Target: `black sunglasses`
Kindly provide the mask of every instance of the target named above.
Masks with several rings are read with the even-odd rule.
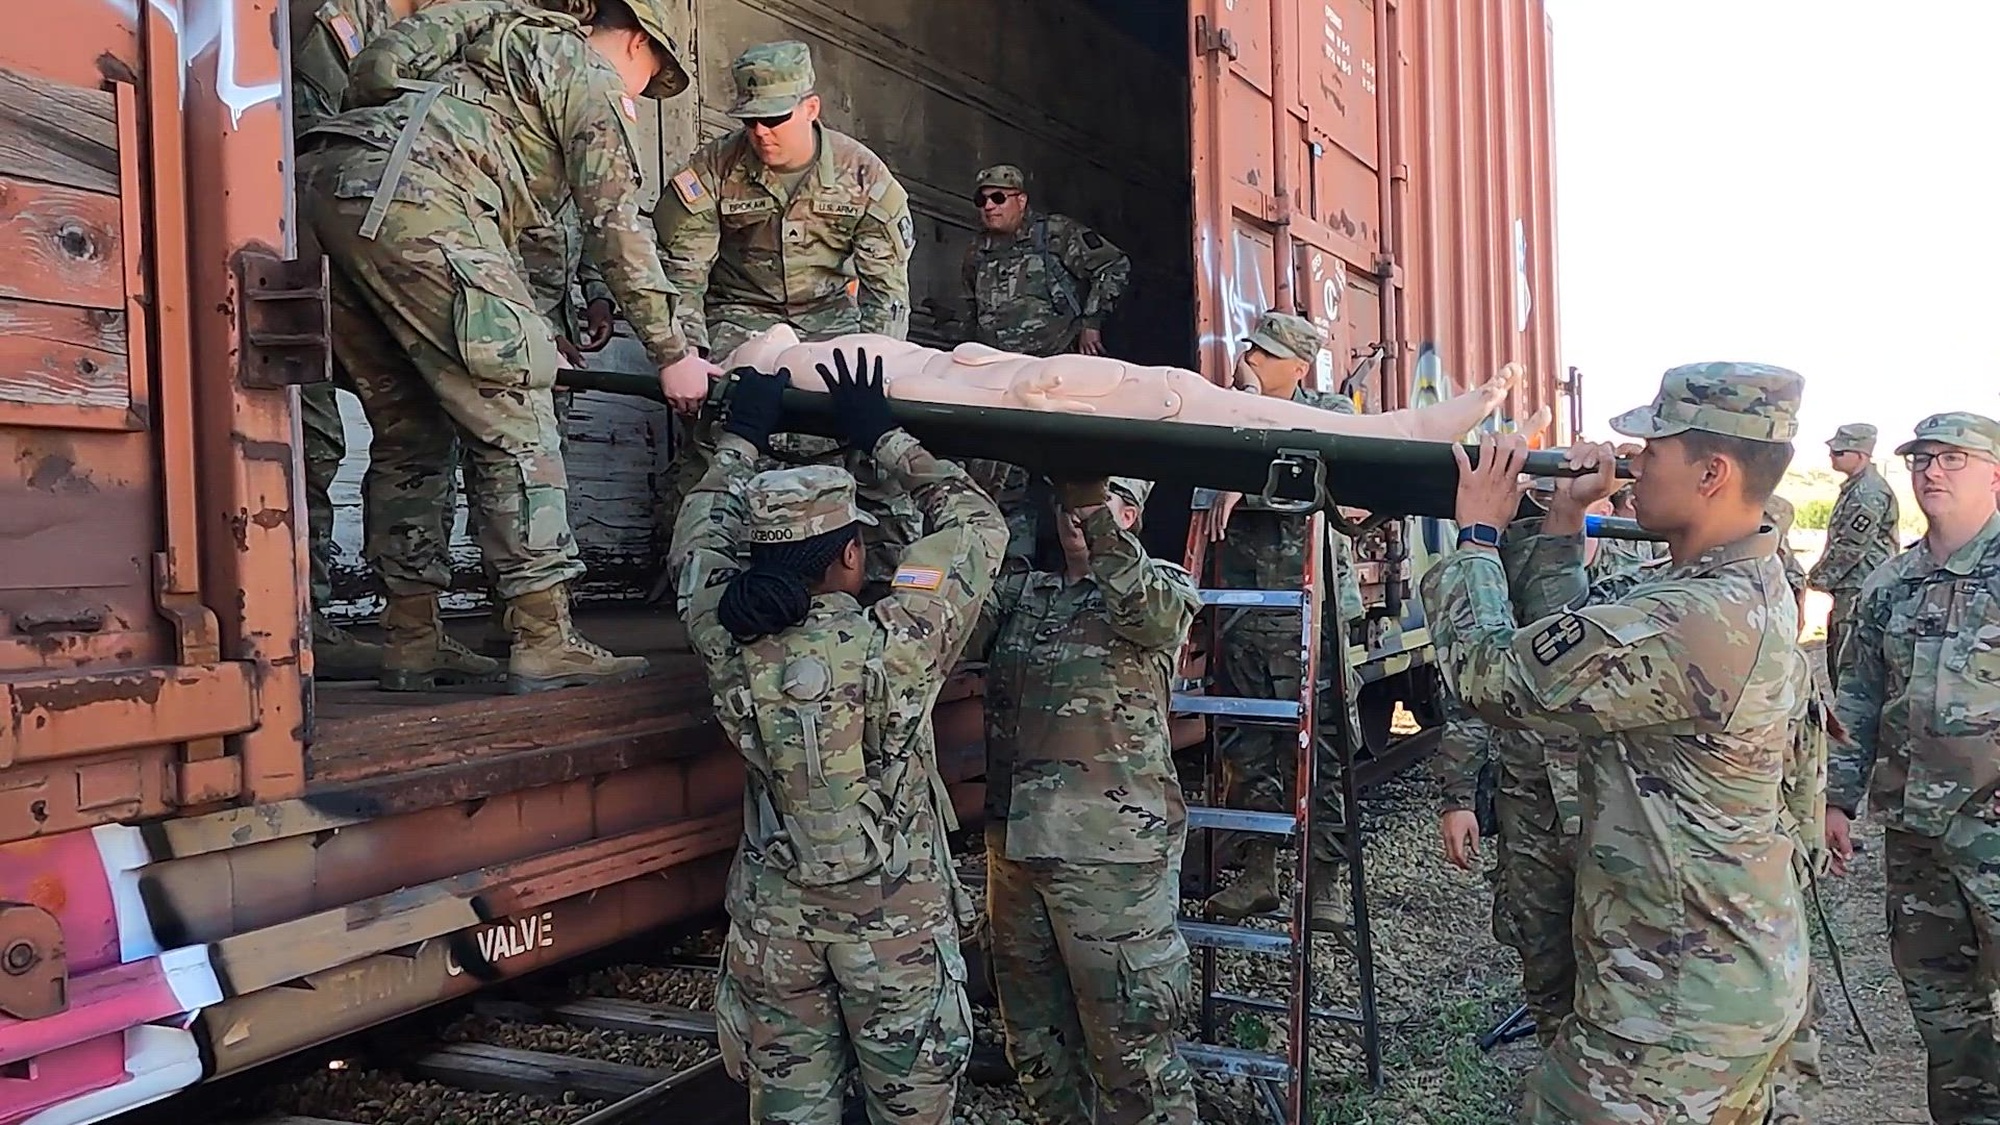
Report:
[[[979,205],[984,206],[988,205],[997,206],[1007,202],[1010,193],[999,191],[986,191],[975,194],[974,201]]]
[[[762,117],[752,117],[742,119],[746,128],[761,126],[767,130],[774,130],[782,126],[793,118],[797,112],[796,108],[780,116]]]

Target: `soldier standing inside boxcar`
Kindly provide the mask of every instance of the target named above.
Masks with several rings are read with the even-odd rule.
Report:
[[[1872,572],[1898,553],[1899,500],[1871,460],[1879,431],[1873,425],[1857,423],[1840,426],[1828,443],[1830,465],[1845,476],[1829,519],[1824,550],[1807,575],[1808,586],[1828,593],[1833,600],[1827,624],[1824,657],[1829,684],[1837,694],[1840,676],[1841,650],[1852,628],[1860,591]]]
[[[1616,488],[1612,448],[1579,444],[1568,456],[1587,475],[1559,483],[1538,533],[1508,537],[1503,570],[1500,532],[1517,514],[1526,444],[1516,435],[1483,438],[1476,471],[1458,450],[1460,547],[1424,576],[1422,595],[1446,676],[1461,703],[1491,724],[1582,734],[1576,927],[1578,981],[1574,1012],[1559,1028],[1529,1086],[1523,1121],[1760,1124],[1768,1111],[1770,1084],[1806,1008],[1808,945],[1786,799],[1799,699],[1796,608],[1761,507],[1788,466],[1803,380],[1790,371],[1756,364],[1710,363],[1669,370],[1654,403],[1613,420],[1613,428],[1647,442],[1634,461],[1639,518],[1669,543],[1672,560],[1587,587],[1581,559],[1585,508]]]
[[[1944,1125],[2000,1124],[2000,1018],[1996,1018],[1995,993],[2000,987],[2000,642],[2000,507],[2000,422],[1969,412],[1929,416],[1896,452],[1906,458],[1927,528],[1922,540],[1875,571],[1862,588],[1845,653],[1836,712],[1847,738],[1834,744],[1827,812],[1827,839],[1838,872],[1852,859],[1851,827],[1865,792],[1882,820],[1891,954],[1928,1054],[1928,1101],[1931,1118]]]
[[[787,323],[808,341],[861,332],[906,338],[909,318],[908,262],[916,240],[906,192],[882,159],[860,142],[820,123],[821,101],[807,44],[784,40],[750,47],[731,64],[737,100],[726,112],[744,127],[707,145],[667,181],[655,218],[669,279],[681,296],[681,329],[692,344],[720,362],[754,334]],[[914,505],[866,455],[818,437],[782,433],[772,444],[770,467],[780,463],[841,463],[858,479],[863,508],[876,518],[862,533],[869,551],[870,598],[886,590],[901,552],[922,530]],[[712,421],[685,427],[664,504],[670,512],[703,473],[715,438]],[[668,397],[685,413],[695,410],[708,389],[705,380],[667,386]]]
[[[974,197],[981,229],[966,254],[963,273],[972,340],[1004,351],[1046,357],[1068,352],[1105,355],[1101,328],[1130,284],[1131,262],[1123,251],[1095,231],[1068,216],[1035,211],[1030,204],[1024,172],[1018,166],[1002,164],[982,169],[974,179]],[[1030,566],[1038,543],[1041,521],[1049,517],[1046,490],[1021,467],[998,462],[976,462],[968,466],[1008,516],[1011,532],[1008,561],[1011,568]]]
[[[382,646],[357,638],[325,615],[332,598],[334,511],[329,492],[346,452],[346,437],[335,388],[352,391],[352,384],[336,355],[330,382],[308,384],[300,388],[303,476],[307,512],[311,602],[311,637],[314,677],[326,680],[373,680],[381,674]],[[350,63],[363,47],[413,9],[415,0],[325,0],[316,6],[302,0],[291,7],[292,128],[295,141],[310,129],[340,112]],[[299,257],[308,261],[320,253],[309,225],[299,224]],[[490,675],[498,666],[474,666]]]
[[[1192,1072],[1174,1050],[1173,1033],[1189,1006],[1189,953],[1176,921],[1186,810],[1173,762],[1169,717],[1170,685],[1181,646],[1200,603],[1195,583],[1182,567],[1150,557],[1135,534],[1151,483],[1117,478],[1057,484],[1064,571],[1007,574],[987,604],[974,652],[985,652],[988,908],[996,986],[1009,1057],[1029,1102],[1046,1125],[1191,1125],[1197,1118]]]
[[[452,576],[436,479],[450,471],[454,435],[467,446],[469,498],[478,512],[482,551],[496,572],[513,642],[506,671],[510,692],[628,679],[646,670],[643,658],[614,656],[574,631],[567,588],[582,572],[567,513],[567,484],[551,397],[558,355],[550,323],[539,313],[515,244],[570,199],[578,207],[586,248],[664,376],[687,371],[704,380],[709,367],[677,331],[673,297],[638,209],[637,95],[672,96],[689,81],[667,33],[664,0],[600,0],[585,21],[500,0],[464,0],[434,7],[397,24],[355,58],[344,113],[306,133],[300,158],[307,218],[329,259],[335,353],[354,379],[374,430],[365,500],[369,556],[389,588],[383,686],[418,689],[450,679],[478,678],[474,655],[444,635],[437,605]]]
[[[755,472],[780,416],[785,378],[739,369],[710,467],[679,513],[672,553],[683,559],[678,608],[708,672],[719,720],[742,752],[746,767],[744,834],[728,884],[730,930],[716,1005],[720,1043],[731,1074],[750,1085],[750,1119],[760,1125],[836,1125],[850,1079],[858,1071],[874,1124],[947,1125],[972,1042],[959,937],[961,898],[945,835],[950,800],[936,771],[929,712],[990,591],[1005,546],[1006,524],[963,469],[933,457],[891,421],[878,359],[850,373],[844,352],[825,375],[839,428],[854,448],[871,454],[920,505],[932,531],[906,550],[889,594],[864,610],[857,599],[866,571],[859,533],[871,518],[857,507],[855,481],[843,468],[819,465]]]

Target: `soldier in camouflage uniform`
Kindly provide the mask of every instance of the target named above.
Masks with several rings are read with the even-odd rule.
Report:
[[[1197,1119],[1192,1071],[1174,1050],[1173,1033],[1189,1007],[1189,953],[1176,921],[1187,813],[1172,759],[1169,719],[1170,677],[1200,600],[1193,580],[1182,567],[1151,558],[1134,533],[1152,485],[1123,477],[1058,485],[1065,571],[1007,574],[983,609],[981,633],[970,648],[987,659],[986,690],[988,915],[997,991],[1009,1056],[1030,1104],[1046,1125],[1192,1125]]]
[[[908,262],[916,240],[906,192],[883,161],[859,141],[822,125],[811,58],[805,43],[787,41],[751,46],[731,66],[738,100],[726,111],[744,127],[704,147],[671,178],[654,215],[669,279],[681,297],[681,327],[689,342],[720,362],[754,334],[787,323],[806,341],[864,332],[906,339],[909,316]],[[897,490],[885,469],[827,439],[785,433],[772,443],[777,462],[841,463],[859,479],[863,508],[877,518],[864,532],[870,555],[871,597],[885,591],[900,553],[922,530],[913,501]],[[711,420],[684,428],[664,507],[670,511],[704,473],[715,431]]]
[[[1131,263],[1123,251],[1087,226],[1066,216],[1032,211],[1022,170],[1011,164],[981,169],[973,186],[982,229],[965,256],[964,278],[972,340],[1005,351],[1043,357],[1072,352],[1103,355],[1102,326],[1130,284]],[[1038,545],[1040,521],[1048,511],[1045,489],[1021,467],[997,462],[978,462],[967,465],[1008,517],[1010,525],[1009,568],[1030,566]]]
[[[1576,876],[1575,850],[1581,825],[1577,770],[1582,740],[1576,733],[1516,729],[1498,730],[1455,705],[1431,766],[1441,788],[1440,829],[1448,862],[1471,871],[1480,826],[1475,811],[1480,772],[1490,751],[1499,770],[1494,806],[1497,829],[1493,883],[1493,931],[1497,940],[1516,951],[1521,961],[1523,998],[1534,1019],[1537,1038],[1545,1049],[1552,1045],[1557,1028],[1573,1009],[1576,955],[1572,937]],[[1605,549],[1619,541],[1590,538],[1584,542],[1584,579],[1593,585],[1642,564]],[[1608,498],[1589,507],[1595,514],[1610,514]],[[1552,477],[1540,480],[1552,489]]]
[[[1218,538],[1218,568],[1225,588],[1296,590],[1301,587],[1310,516],[1269,511],[1259,500],[1228,492],[1217,499],[1208,516],[1211,537]],[[1305,385],[1325,339],[1309,320],[1273,310],[1258,319],[1234,376],[1239,388],[1343,413],[1355,412],[1351,399]],[[1274,612],[1244,613],[1225,625],[1221,665],[1233,693],[1246,697],[1296,699],[1300,691],[1300,626],[1296,615]],[[1294,807],[1288,794],[1296,779],[1296,738],[1289,732],[1245,727],[1226,753],[1229,806],[1276,813]],[[1320,740],[1309,896],[1314,929],[1343,933],[1349,921],[1335,869],[1342,856],[1334,828],[1340,823],[1336,759],[1328,736]],[[1242,843],[1243,876],[1208,900],[1207,909],[1222,917],[1238,918],[1278,908],[1277,845],[1261,836]],[[1335,534],[1333,550],[1326,552],[1337,593],[1322,631],[1346,627],[1364,615],[1348,537]],[[1350,711],[1359,686],[1352,664],[1336,670],[1323,652],[1321,676],[1344,675]],[[1334,730],[1341,717],[1323,713],[1322,730]]]
[[[730,1073],[750,1086],[750,1120],[761,1125],[836,1125],[850,1079],[858,1072],[874,1124],[947,1125],[972,1038],[958,928],[965,907],[948,850],[949,800],[935,766],[930,710],[992,587],[1005,544],[1005,521],[960,467],[934,458],[891,421],[877,361],[871,379],[852,378],[842,354],[828,380],[835,415],[853,447],[870,452],[921,505],[932,532],[907,549],[890,594],[864,610],[856,599],[865,575],[858,531],[872,518],[857,508],[855,480],[835,465],[754,471],[782,412],[783,377],[739,370],[711,466],[679,513],[672,552],[685,560],[678,587],[680,613],[708,671],[719,720],[742,752],[747,772],[744,829],[725,900],[732,921],[715,1006],[721,1049]]]
[[[1674,548],[1674,561],[1586,584],[1582,558],[1584,507],[1616,488],[1611,447],[1578,445],[1569,456],[1587,475],[1561,483],[1539,528],[1507,537],[1503,559],[1491,547],[1518,509],[1525,442],[1516,435],[1483,438],[1476,471],[1460,459],[1460,547],[1425,574],[1421,593],[1445,675],[1462,705],[1495,726],[1582,735],[1575,924],[1578,981],[1574,1006],[1529,1084],[1523,1121],[1752,1124],[1765,1120],[1770,1081],[1806,1005],[1807,938],[1784,799],[1798,689],[1797,617],[1760,505],[1788,466],[1803,380],[1792,372],[1757,364],[1711,363],[1670,370],[1654,403],[1614,419],[1613,428],[1648,442],[1637,458],[1639,511]]]
[[[1850,824],[1865,792],[1883,821],[1890,950],[1929,1056],[1928,1094],[1931,1119],[1943,1125],[2000,1125],[2000,1020],[1996,1020],[1995,990],[2000,988],[2000,643],[2000,516],[1994,493],[2000,485],[2000,421],[1957,411],[1927,417],[1897,453],[1908,458],[1916,499],[1928,522],[1924,540],[1876,570],[1861,589],[1835,710],[1847,737],[1834,745],[1827,810],[1827,841],[1839,873],[1852,853]]]
[[[1824,550],[1807,575],[1808,586],[1828,593],[1833,599],[1826,630],[1825,663],[1829,684],[1838,691],[1841,649],[1851,630],[1861,588],[1873,571],[1898,553],[1899,500],[1872,461],[1878,431],[1874,425],[1857,423],[1840,426],[1828,443],[1830,465],[1845,477],[1829,519]]]
[[[1775,494],[1767,499],[1763,512],[1765,519],[1773,528],[1778,540],[1777,555],[1787,583],[1797,605],[1797,615],[1804,620],[1807,588],[1805,569],[1798,561],[1789,544],[1789,537],[1795,521],[1795,507],[1787,500]]]
[[[329,492],[346,452],[346,437],[335,388],[352,391],[352,383],[336,356],[331,382],[308,384],[300,388],[301,423],[312,603],[311,634],[315,677],[326,680],[372,680],[381,673],[381,646],[358,639],[324,615],[332,596],[334,511]],[[413,0],[325,0],[316,6],[302,0],[291,7],[292,128],[295,140],[340,111],[349,65],[362,48],[413,8]],[[320,252],[308,226],[300,227],[299,257],[309,260]]]
[[[522,236],[574,200],[590,256],[663,373],[708,370],[677,332],[673,298],[638,210],[637,95],[672,96],[689,81],[665,29],[664,0],[601,0],[588,22],[499,0],[465,0],[428,9],[384,32],[354,60],[344,113],[306,133],[300,155],[306,219],[329,257],[335,353],[354,379],[375,431],[365,497],[368,555],[390,589],[382,684],[393,690],[423,690],[437,683],[494,678],[498,665],[458,645],[442,631],[437,602],[452,577],[437,480],[450,472],[454,435],[466,444],[468,493],[479,516],[482,551],[497,573],[513,639],[506,680],[514,693],[629,678],[646,671],[644,659],[614,656],[575,633],[566,586],[583,572],[567,517],[567,490],[551,396],[558,356],[550,324],[539,312],[516,246]]]

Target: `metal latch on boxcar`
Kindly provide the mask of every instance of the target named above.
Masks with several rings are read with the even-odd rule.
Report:
[[[0,901],[0,1014],[26,1021],[59,1014],[67,1009],[67,975],[66,954],[60,923],[51,913],[30,904]]]

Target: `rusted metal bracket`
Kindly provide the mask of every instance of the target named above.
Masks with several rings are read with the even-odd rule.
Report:
[[[1301,513],[1330,508],[1331,500],[1326,488],[1326,470],[1324,461],[1311,450],[1280,449],[1271,463],[1260,499],[1270,511],[1290,513]],[[1310,499],[1298,500],[1278,497],[1278,490],[1287,477],[1311,479],[1314,496]]]
[[[1231,31],[1227,28],[1219,28],[1212,26],[1207,16],[1197,16],[1195,23],[1195,48],[1198,56],[1203,57],[1220,53],[1233,62],[1239,58],[1239,47]]]
[[[42,1019],[68,1009],[66,951],[60,924],[52,914],[34,905],[15,902],[0,902],[0,1013],[18,1020]]]
[[[267,251],[255,248],[242,250],[236,258],[242,342],[237,379],[244,388],[271,389],[330,381],[330,315],[328,306],[326,259],[321,255],[298,259],[284,259]]]

